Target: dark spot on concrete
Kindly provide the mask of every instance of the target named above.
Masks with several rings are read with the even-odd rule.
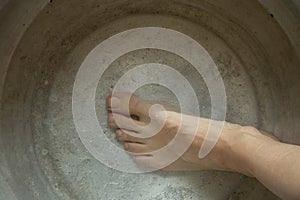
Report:
[[[26,56],[22,56],[21,55],[20,60],[24,60],[28,57]]]
[[[270,16],[273,18],[274,18],[274,16],[271,12]]]

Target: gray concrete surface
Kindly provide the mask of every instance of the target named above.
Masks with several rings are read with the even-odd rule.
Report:
[[[300,144],[299,130],[300,100],[300,70],[297,32],[287,20],[281,20],[288,10],[272,17],[273,9],[279,6],[271,3],[262,5],[254,1],[223,0],[213,1],[168,1],[144,0],[138,1],[124,0],[114,1],[102,0],[80,1],[54,1],[46,5],[44,1],[28,1],[32,4],[12,0],[0,11],[0,60],[1,138],[0,199],[278,199],[255,180],[233,173],[207,171],[203,172],[159,172],[139,175],[122,173],[106,167],[91,156],[80,142],[73,122],[71,106],[72,89],[77,70],[85,57],[95,46],[109,36],[130,28],[148,26],[167,27],[184,33],[195,39],[206,48],[218,66],[225,84],[228,101],[227,121],[255,126],[273,133],[285,142]],[[197,75],[191,65],[181,58],[171,53],[152,49],[147,49],[129,53],[116,60],[105,73],[98,85],[96,104],[98,117],[101,124],[106,126],[105,96],[109,93],[120,76],[136,65],[151,62],[163,63],[173,67],[187,77],[197,93],[202,111],[205,116],[210,116],[210,102],[207,89],[201,77]],[[150,85],[139,89],[137,93],[142,97],[167,101],[176,105],[177,101],[173,94],[165,88],[155,85]],[[112,130],[106,127],[105,131],[110,140],[116,143]]]

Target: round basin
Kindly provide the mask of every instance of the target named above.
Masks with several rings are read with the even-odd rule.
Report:
[[[100,43],[117,34],[131,29],[147,27],[158,27],[177,31],[186,35],[199,43],[208,53],[216,65],[224,83],[227,100],[226,121],[243,125],[250,125],[272,133],[283,142],[300,145],[300,42],[299,4],[295,1],[257,1],[223,0],[212,1],[200,0],[114,0],[92,0],[88,1],[74,0],[27,1],[17,0],[0,2],[0,104],[1,108],[0,135],[0,199],[159,199],[279,199],[255,179],[235,173],[215,171],[183,172],[172,172],[160,171],[142,174],[133,174],[112,169],[95,159],[82,143],[75,127],[72,111],[72,101],[73,87],[79,68],[87,57]],[[189,81],[197,96],[202,117],[210,117],[212,107],[208,88],[203,78],[186,59],[166,50],[150,48],[141,48],[127,53],[114,60],[103,73],[99,80],[95,98],[95,104],[98,120],[107,138],[118,147],[122,146],[115,141],[114,131],[106,126],[105,98],[124,74],[137,66],[149,63],[157,63],[169,66],[175,69]],[[155,84],[148,84],[137,89],[136,93],[143,98],[166,101],[179,106],[177,97],[168,88]]]

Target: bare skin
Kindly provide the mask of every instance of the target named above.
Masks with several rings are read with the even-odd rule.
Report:
[[[162,169],[175,171],[182,170],[220,170],[238,172],[248,176],[254,176],[278,196],[285,199],[300,199],[300,147],[279,142],[276,138],[254,128],[249,126],[244,127],[226,122],[222,130],[222,133],[217,143],[211,152],[205,158],[199,159],[198,154],[211,120],[181,114],[179,109],[173,106],[163,102],[153,101],[146,101],[128,93],[119,93],[107,97],[107,107],[110,112],[108,115],[108,125],[116,130],[116,136],[119,142],[124,142],[124,149],[129,152],[136,153],[133,156],[134,161],[140,165],[159,168],[164,158],[150,153],[165,146],[175,137],[178,131],[182,136],[182,142],[191,136],[194,130],[196,130],[196,135],[192,143],[182,156],[177,161]],[[151,134],[151,129],[141,129],[130,124],[133,118],[136,125],[145,126],[150,122],[149,112],[152,105],[156,104],[162,105],[166,111],[159,112],[155,113],[151,118],[158,122],[164,120],[164,126],[159,132],[152,137],[146,138],[135,137],[130,134]],[[195,129],[195,122],[199,122],[201,125]],[[126,102],[129,102],[129,110],[130,114],[126,113],[128,106]],[[184,118],[188,120],[180,121]]]

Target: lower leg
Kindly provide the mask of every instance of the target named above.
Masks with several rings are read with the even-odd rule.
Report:
[[[124,147],[128,152],[141,153],[141,156],[134,156],[133,158],[138,164],[150,166],[158,166],[163,158],[150,154],[154,151],[168,144],[175,136],[178,131],[182,136],[182,142],[191,135],[195,128],[195,121],[200,122],[200,127],[196,129],[196,135],[192,143],[182,156],[170,165],[164,168],[167,170],[201,170],[205,169],[224,170],[238,172],[250,176],[254,176],[273,192],[279,196],[286,199],[299,199],[300,195],[299,191],[300,185],[300,147],[298,146],[281,143],[274,137],[253,127],[245,127],[228,123],[224,125],[221,136],[211,152],[205,158],[201,159],[198,156],[199,151],[211,120],[180,114],[178,109],[165,103],[159,102],[144,101],[134,96],[130,99],[130,94],[120,93],[113,97],[109,96],[107,100],[107,109],[116,114],[114,116],[110,113],[108,117],[108,122],[110,126],[117,129],[117,140],[124,142]],[[150,122],[149,111],[153,104],[161,104],[167,111],[159,113],[165,116],[165,124],[162,128],[155,136],[148,138],[140,138],[132,136],[127,133],[132,132],[142,134],[150,130],[142,129],[138,129],[130,124],[131,120],[130,116],[133,115],[137,117],[135,123],[141,126],[145,126]],[[126,113],[126,102],[129,102],[130,114]],[[158,115],[154,115],[155,120],[159,121],[163,119]],[[113,101],[117,102],[113,108],[111,102]],[[117,124],[116,119],[121,123]],[[182,119],[186,119],[181,124]]]

